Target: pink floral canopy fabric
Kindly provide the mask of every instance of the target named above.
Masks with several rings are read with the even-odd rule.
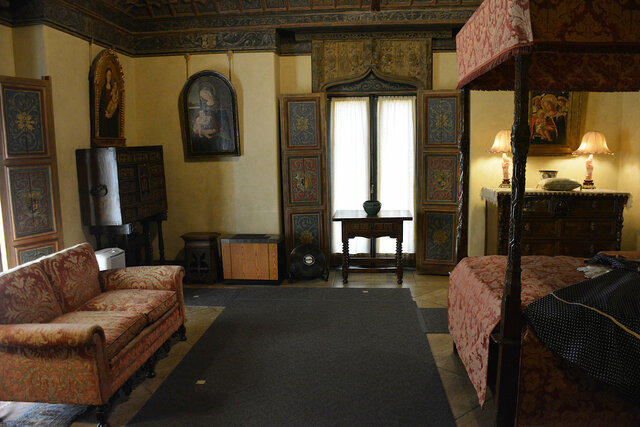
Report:
[[[466,86],[471,89],[490,90],[514,90],[514,56],[521,54],[532,54],[529,85],[532,90],[613,91],[640,91],[640,0],[485,0],[457,35],[458,89]]]

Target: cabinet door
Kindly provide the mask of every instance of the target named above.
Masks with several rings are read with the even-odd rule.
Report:
[[[40,80],[4,77],[0,77],[0,109],[2,116],[0,123],[0,139],[1,145],[0,166],[2,170],[0,174],[0,192],[6,252],[6,266],[12,267],[58,250],[63,246],[60,209],[51,95],[51,83],[48,77]]]
[[[329,210],[328,168],[328,156],[325,132],[325,110],[326,98],[323,94],[309,94],[307,95],[283,95],[280,99],[281,152],[282,193],[285,241],[285,252],[287,257],[296,246],[303,244],[312,244],[318,246],[329,260],[330,219]]]
[[[466,238],[458,239],[459,223],[465,222],[466,214],[460,204],[468,154],[464,155],[465,148],[461,148],[460,143],[462,104],[462,92],[429,91],[420,93],[418,110],[420,131],[416,153],[417,186],[419,194],[417,210],[417,236],[416,266],[418,273],[435,274],[447,274],[456,264],[460,257],[466,255]],[[457,240],[462,240],[463,249],[458,247]]]

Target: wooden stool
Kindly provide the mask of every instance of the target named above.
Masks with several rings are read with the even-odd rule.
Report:
[[[220,234],[213,232],[191,232],[180,236],[185,242],[185,257],[184,266],[186,271],[186,275],[184,281],[187,283],[205,283],[212,284],[218,282],[218,266],[219,262],[218,247],[217,241]]]

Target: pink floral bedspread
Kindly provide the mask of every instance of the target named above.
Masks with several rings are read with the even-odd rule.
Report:
[[[619,400],[612,394],[574,370],[569,369],[544,346],[537,339],[529,329],[524,328],[521,357],[517,425],[564,425],[607,426],[640,425],[640,409]],[[451,273],[449,281],[448,300],[449,330],[481,404],[486,400],[490,334],[499,322],[507,256],[484,256],[464,258]],[[584,259],[562,256],[523,256],[522,261],[522,308],[537,299],[560,288],[585,280],[584,275],[575,269],[584,265]]]
[[[480,403],[484,404],[486,396],[489,343],[491,333],[500,320],[502,294],[505,278],[507,256],[484,256],[482,257],[469,257],[462,260],[451,273],[449,281],[448,300],[448,309],[449,329],[459,355],[477,392]],[[537,299],[558,289],[584,280],[584,275],[575,268],[585,265],[583,259],[570,257],[524,256],[522,260],[522,308]]]

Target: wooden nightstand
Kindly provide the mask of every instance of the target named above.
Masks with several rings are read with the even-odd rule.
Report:
[[[564,255],[580,257],[591,257],[600,251],[611,250],[620,250],[621,235],[623,224],[623,211],[630,194],[610,190],[550,191],[534,189],[527,189],[524,198],[523,212],[522,255]],[[486,204],[485,255],[507,255],[511,196],[510,189],[482,188],[482,197]]]

